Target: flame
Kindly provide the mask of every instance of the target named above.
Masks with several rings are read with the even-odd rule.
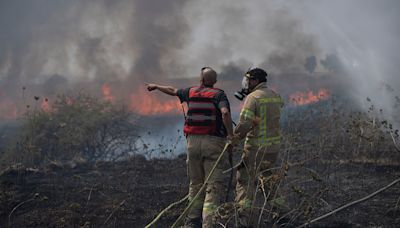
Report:
[[[327,89],[321,88],[323,89],[319,89],[315,94],[313,91],[309,90],[306,92],[297,92],[289,96],[291,102],[296,105],[304,105],[318,102],[319,101],[328,99],[330,95],[330,93]]]
[[[10,119],[15,119],[18,117],[18,113],[16,104],[9,99],[2,99],[4,100],[0,100],[0,119],[7,119],[12,120]]]
[[[73,98],[69,97],[66,97],[65,100],[68,105],[71,105],[75,102]]]
[[[103,97],[106,101],[113,102],[115,98],[114,97],[111,92],[110,86],[108,84],[104,83],[102,86],[102,91]]]
[[[178,114],[183,111],[180,103],[176,97],[172,97],[168,100],[162,100],[158,97],[156,92],[149,92],[143,87],[138,88],[138,93],[135,93],[130,96],[130,102],[129,106],[132,111],[141,115],[159,115]]]
[[[48,98],[45,98],[41,103],[40,107],[41,107],[42,110],[46,112],[50,112],[52,109],[49,103],[49,102]]]

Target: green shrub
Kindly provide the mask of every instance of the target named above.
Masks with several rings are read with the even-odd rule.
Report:
[[[135,143],[137,139],[135,122],[136,118],[133,114],[122,105],[117,105],[82,93],[72,97],[62,95],[57,97],[50,110],[45,110],[36,108],[32,110],[27,111],[22,121],[23,121],[18,142],[13,145],[6,153],[5,157],[11,158],[14,162],[18,162],[30,165],[39,165],[52,161],[65,161],[75,159],[91,161],[102,160],[116,160],[128,155],[135,153]]]

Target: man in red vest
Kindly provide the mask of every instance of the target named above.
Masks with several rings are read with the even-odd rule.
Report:
[[[201,69],[200,80],[200,86],[196,86],[183,89],[177,89],[171,86],[164,86],[156,84],[147,84],[148,91],[158,90],[166,94],[173,96],[178,96],[181,102],[186,102],[188,106],[184,130],[187,140],[187,161],[188,175],[190,180],[189,191],[189,200],[192,200],[203,184],[210,171],[223,149],[227,138],[232,141],[233,137],[233,133],[229,102],[224,91],[214,87],[214,85],[217,81],[217,74],[211,67],[205,67]],[[205,192],[198,198],[189,212],[185,223],[185,227],[202,227],[215,227],[215,214],[216,210],[223,201],[226,190],[228,179],[226,175],[222,172],[229,168],[227,153],[218,165],[216,170],[207,185]]]

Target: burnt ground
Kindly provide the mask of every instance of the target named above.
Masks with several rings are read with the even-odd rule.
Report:
[[[184,155],[172,160],[168,159],[157,159],[147,160],[143,157],[138,156],[129,161],[113,162],[101,162],[91,165],[86,163],[74,164],[52,164],[40,169],[32,169],[16,165],[2,172],[0,179],[0,227],[143,227],[155,217],[162,209],[186,195],[187,189],[186,165]],[[368,164],[340,164],[333,163],[326,165],[315,165],[310,168],[325,178],[313,182],[304,177],[299,185],[303,190],[311,193],[320,189],[314,187],[323,182],[324,192],[321,197],[321,204],[314,202],[311,215],[312,218],[330,211],[343,204],[365,196],[386,185],[395,179],[400,177],[400,167]],[[400,196],[400,183],[371,199],[344,210],[313,225],[313,227],[400,227],[400,210],[395,208]],[[183,204],[166,213],[155,227],[169,227],[183,209]],[[290,193],[290,187],[295,181],[295,176],[307,177],[307,172],[302,172],[294,169],[288,173],[287,187],[281,190],[289,195],[288,200],[295,202],[295,193]],[[301,224],[304,220],[304,216],[299,216],[296,223]]]
[[[99,163],[95,165],[79,164],[74,167],[67,165],[62,166],[54,164],[39,170],[27,169],[23,167],[15,167],[4,172],[1,176],[1,227],[5,227],[9,224],[12,227],[144,227],[160,209],[186,194],[186,171],[184,159],[168,160],[156,160],[148,161],[141,157],[137,157],[130,161],[113,163],[109,162]],[[161,220],[160,224],[171,223],[178,214],[178,209]],[[11,211],[21,202],[26,202],[18,207],[10,216]]]

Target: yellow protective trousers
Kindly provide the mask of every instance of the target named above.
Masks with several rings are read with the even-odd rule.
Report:
[[[192,200],[203,184],[210,171],[224,148],[226,140],[224,138],[207,135],[187,135],[187,171],[190,182],[189,187],[189,200]],[[226,191],[228,179],[228,174],[223,174],[223,171],[229,168],[228,153],[221,160],[206,186],[205,191],[196,200],[188,213],[188,219],[195,219],[202,218],[203,222],[202,227],[215,227],[215,212],[222,203],[226,195]]]
[[[242,157],[242,162],[238,168],[237,173],[236,196],[235,201],[239,207],[239,223],[244,226],[248,227],[255,226],[260,212],[261,211],[254,209],[262,205],[262,200],[257,198],[257,187],[259,183],[260,178],[267,178],[271,173],[269,170],[275,162],[277,158],[280,145],[273,145],[265,147],[264,146],[256,147],[248,145],[245,145],[244,151]],[[259,191],[258,195],[260,195]]]

